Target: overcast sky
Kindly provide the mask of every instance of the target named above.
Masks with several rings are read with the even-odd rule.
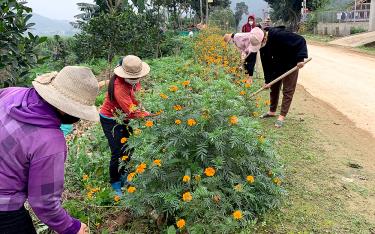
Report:
[[[33,9],[33,12],[52,19],[66,20],[70,21],[74,19],[74,15],[76,15],[80,13],[78,9],[76,4],[80,2],[88,2],[92,4],[93,0],[27,0],[28,4],[27,5]]]

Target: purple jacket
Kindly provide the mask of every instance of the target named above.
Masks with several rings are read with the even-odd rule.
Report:
[[[61,195],[63,191],[64,179],[64,164],[67,153],[66,143],[62,132],[59,128],[61,124],[53,107],[43,100],[33,88],[8,88],[4,89],[0,89],[0,211],[12,211],[20,209],[27,199],[38,218],[52,229],[59,233],[68,234],[76,234],[80,228],[80,222],[69,216],[65,210],[61,207]]]

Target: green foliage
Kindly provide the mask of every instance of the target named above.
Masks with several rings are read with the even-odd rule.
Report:
[[[31,9],[23,4],[15,0],[2,0],[0,3],[0,87],[12,85],[20,84],[30,68],[34,67],[37,63],[41,63],[45,60],[39,57],[35,50],[36,46],[45,41],[45,37],[34,36],[33,34],[28,31],[34,24],[28,22],[31,17]]]
[[[227,8],[220,8],[218,7],[213,10],[209,17],[210,22],[214,23],[212,24],[214,25],[221,28],[225,28],[225,30],[229,30],[229,28],[233,28],[233,27],[236,23],[235,15],[233,13],[231,9]]]
[[[367,32],[367,30],[361,27],[352,27],[350,30],[350,34],[356,34],[360,33]]]

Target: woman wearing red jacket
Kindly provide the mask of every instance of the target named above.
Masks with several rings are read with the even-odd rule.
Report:
[[[145,63],[139,58],[133,55],[125,56],[119,66],[114,69],[114,74],[109,83],[108,92],[103,105],[100,111],[100,121],[105,135],[108,141],[111,151],[111,157],[109,169],[110,173],[110,182],[117,195],[122,196],[121,188],[124,184],[126,180],[126,176],[124,170],[119,168],[119,161],[123,156],[127,156],[126,162],[127,160],[128,162],[131,151],[126,147],[126,141],[129,137],[132,130],[128,125],[129,119],[149,117],[149,113],[141,110],[140,104],[135,97],[135,93],[141,89],[140,80],[149,74],[150,70],[149,65]],[[117,111],[123,112],[126,116],[126,118],[123,125],[118,124],[115,119]]]
[[[248,17],[248,21],[247,23],[243,25],[242,30],[243,33],[247,32],[251,32],[252,29],[256,27],[257,27],[256,24],[255,15],[251,15]]]

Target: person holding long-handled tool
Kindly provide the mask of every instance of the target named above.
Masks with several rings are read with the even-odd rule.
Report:
[[[280,114],[275,124],[275,126],[279,128],[283,126],[285,118],[288,113],[293,97],[295,91],[298,78],[298,71],[304,66],[306,57],[308,59],[308,53],[305,39],[301,36],[285,29],[285,27],[268,27],[263,30],[257,27],[249,33],[242,33],[226,34],[223,39],[227,42],[233,41],[236,46],[241,52],[241,57],[253,56],[251,55],[260,51],[261,58],[265,79],[265,89],[270,88],[270,110],[261,116],[261,118],[276,117],[276,112],[278,104],[281,85],[283,88],[283,97]],[[295,66],[297,68],[295,69],[277,82],[273,83],[274,80],[294,68]],[[255,66],[255,59],[251,66]]]

